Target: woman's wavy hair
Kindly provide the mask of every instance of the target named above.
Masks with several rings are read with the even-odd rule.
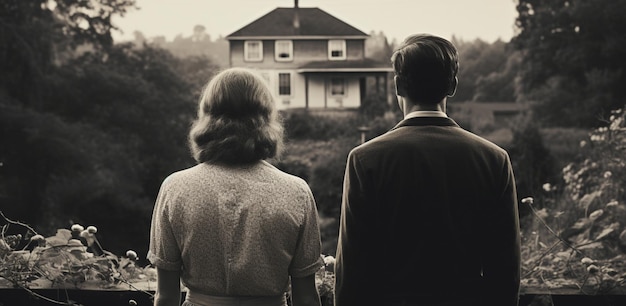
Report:
[[[276,110],[274,100],[265,80],[252,70],[241,68],[230,68],[219,73],[206,85],[199,101],[198,116],[191,128],[189,135],[189,144],[195,160],[200,163],[206,162],[233,165],[249,164],[261,160],[279,156],[283,146],[283,127]]]

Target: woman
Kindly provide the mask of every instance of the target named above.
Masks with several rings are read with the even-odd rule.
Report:
[[[189,143],[198,165],[172,174],[163,181],[153,212],[148,258],[157,269],[158,277],[155,305],[180,305],[180,280],[188,289],[184,305],[255,305],[286,306],[286,293],[291,283],[292,305],[320,305],[320,300],[315,284],[315,274],[323,265],[316,205],[310,189],[304,180],[281,171],[264,160],[276,156],[281,151],[283,132],[271,94],[263,78],[250,70],[232,67],[216,75],[206,86],[199,102],[198,117],[190,130]]]

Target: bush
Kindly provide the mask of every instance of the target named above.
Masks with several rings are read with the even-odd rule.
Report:
[[[574,160],[578,157],[581,141],[589,137],[589,130],[580,128],[544,128],[539,131],[545,144],[560,169],[564,167],[570,162]]]
[[[383,116],[386,112],[390,110],[390,105],[387,103],[385,94],[371,94],[364,98],[363,102],[360,108],[359,107],[359,112],[363,115],[368,118],[374,118]]]
[[[612,112],[605,126],[593,130],[586,139],[580,142],[579,155],[562,170],[562,183],[554,185],[547,183],[543,185],[543,203],[539,203],[543,208],[539,209],[534,207],[534,199],[524,198],[521,202],[532,210],[534,217],[523,219],[523,275],[525,285],[555,287],[576,286],[586,293],[610,293],[626,284],[626,267],[623,263],[626,259],[626,193],[623,186],[626,186],[626,138],[625,109],[620,109]]]
[[[542,185],[546,182],[553,182],[558,175],[558,170],[555,166],[554,160],[550,152],[544,144],[541,134],[537,125],[529,121],[521,123],[513,128],[513,138],[511,143],[508,148],[515,175],[518,194],[520,198],[532,195],[536,195],[541,192]],[[523,206],[519,212],[523,216],[529,212]]]

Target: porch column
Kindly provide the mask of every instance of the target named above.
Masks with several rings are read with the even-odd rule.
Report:
[[[305,74],[305,109],[309,110],[309,78],[308,74]]]

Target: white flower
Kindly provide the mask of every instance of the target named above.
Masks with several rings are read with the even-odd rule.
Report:
[[[88,232],[92,234],[95,234],[97,232],[97,228],[94,226],[88,226],[87,229]]]
[[[527,204],[531,205],[535,202],[534,201],[533,197],[526,197],[521,200],[522,205],[523,204]]]
[[[623,121],[621,117],[611,123],[609,129],[612,130],[616,130],[620,129],[621,124],[622,126],[622,121]]]
[[[81,225],[79,224],[75,224],[71,226],[71,230],[74,232],[82,232],[84,229],[85,228]]]
[[[325,265],[335,264],[333,263],[335,263],[335,259],[334,257],[329,255],[329,256],[324,257],[324,260],[323,258]]]
[[[581,259],[581,263],[585,265],[588,265],[593,263],[594,262],[591,258],[587,257],[585,257]]]
[[[606,171],[605,173],[604,171],[603,177],[606,178],[610,178],[612,175],[611,171]]]
[[[544,191],[549,192],[552,190],[552,185],[550,183],[546,183],[542,186],[544,190]]]
[[[94,237],[93,236],[93,234],[87,230],[83,230],[80,234],[80,237],[86,238],[86,239]]]
[[[129,259],[134,260],[138,259],[137,254],[136,252],[132,250],[128,250],[126,253],[126,255]]]
[[[592,274],[595,273],[599,271],[598,267],[594,265],[591,265],[587,267],[587,271]]]
[[[606,205],[607,209],[609,207],[615,207],[619,205],[618,201],[614,200],[613,200],[608,203]]]
[[[579,143],[580,148],[584,148],[587,144],[588,143],[584,140],[580,141],[580,145]]]
[[[569,164],[565,166],[562,170],[564,173],[567,172],[571,171],[572,169],[573,165],[574,164],[570,163]]]

